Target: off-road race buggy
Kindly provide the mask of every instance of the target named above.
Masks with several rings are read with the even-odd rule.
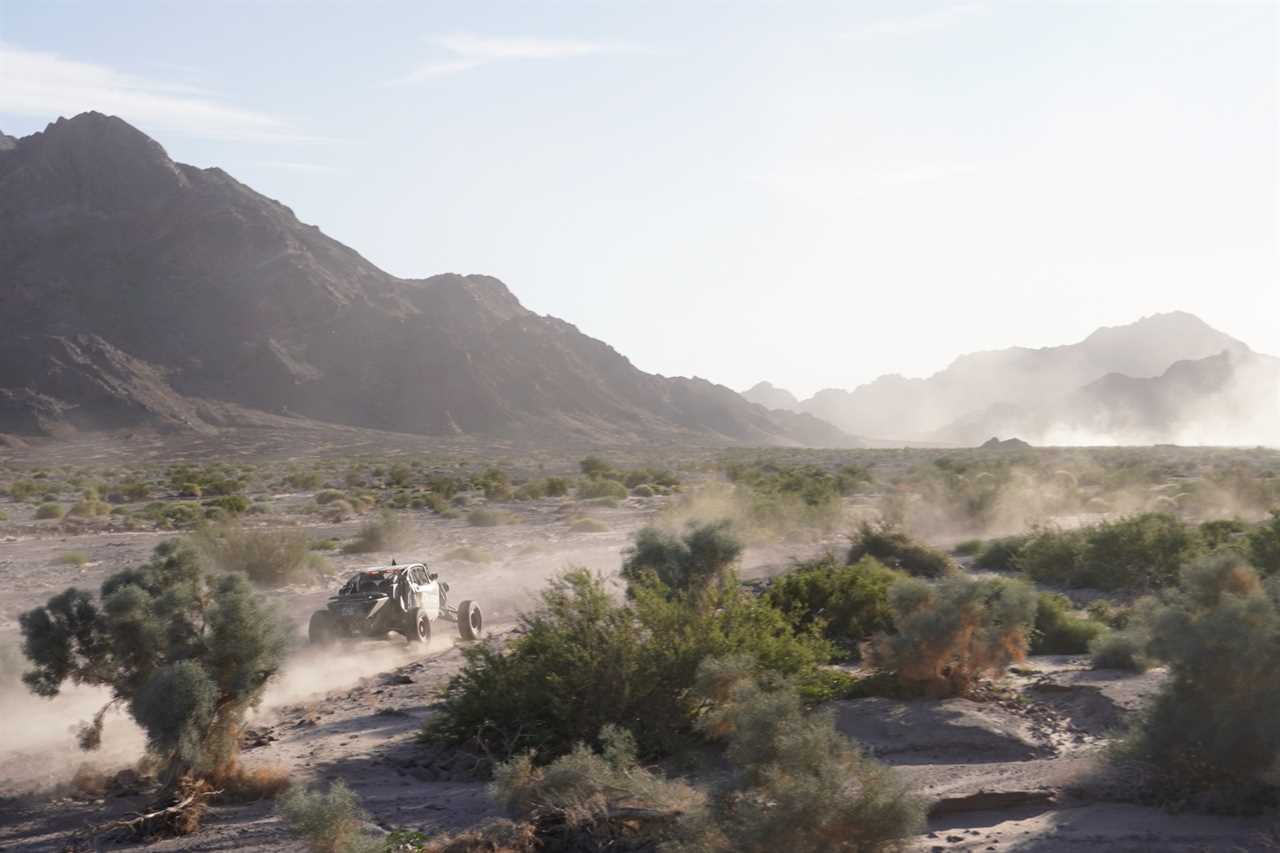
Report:
[[[482,611],[474,601],[464,599],[455,607],[448,603],[449,586],[422,562],[365,569],[355,572],[327,603],[327,608],[313,612],[309,625],[309,638],[312,644],[327,644],[342,639],[366,638],[383,639],[391,632],[396,632],[413,644],[426,644],[430,639],[433,623],[442,618],[457,623],[459,634],[465,640],[479,639],[483,623]]]

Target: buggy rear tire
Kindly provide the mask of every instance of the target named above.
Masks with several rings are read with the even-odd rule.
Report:
[[[424,646],[430,641],[431,633],[431,623],[425,612],[415,607],[407,615],[405,628],[403,633],[410,645],[415,646],[420,645]]]
[[[310,644],[319,646],[332,645],[338,638],[338,630],[333,616],[326,610],[320,610],[314,612],[310,618],[308,628],[308,636]]]
[[[473,600],[463,600],[457,608],[457,623],[460,636],[465,640],[479,640],[483,626],[483,616],[480,608]]]

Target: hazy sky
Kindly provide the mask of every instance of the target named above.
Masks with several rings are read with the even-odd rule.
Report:
[[[533,310],[566,318],[652,372],[702,376],[740,389],[766,378],[799,392],[860,383],[886,371],[926,376],[962,352],[1018,344],[1051,346],[1158,311],[1186,309],[1263,351],[1280,354],[1279,17],[1275,3],[620,2],[84,2],[0,0],[0,130],[24,136],[57,117],[91,109],[117,114],[157,138],[176,160],[225,169],[397,275],[415,278],[446,271],[496,274]]]

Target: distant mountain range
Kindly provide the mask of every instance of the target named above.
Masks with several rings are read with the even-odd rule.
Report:
[[[887,375],[849,391],[828,388],[801,402],[784,390],[762,382],[744,393],[745,398],[767,406],[815,415],[853,433],[870,438],[975,445],[993,436],[1014,436],[1039,444],[1109,443],[1280,444],[1280,360],[1253,352],[1246,344],[1216,330],[1191,314],[1175,312],[1147,317],[1129,325],[1100,329],[1076,344],[1037,349],[1019,347],[962,356],[944,370],[923,380]]]
[[[440,275],[420,280],[397,279],[218,168],[201,169],[171,161],[160,145],[119,118],[88,112],[21,139],[0,137],[0,434],[57,435],[75,431],[144,426],[205,430],[254,419],[256,412],[412,434],[476,434],[567,442],[620,442],[658,439],[796,445],[852,446],[857,440],[811,414],[766,409],[711,381],[644,374],[613,349],[562,320],[527,311],[501,281],[483,275]]]

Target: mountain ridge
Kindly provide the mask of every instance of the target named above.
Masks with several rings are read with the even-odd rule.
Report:
[[[0,152],[0,267],[10,271],[0,286],[0,332],[6,340],[6,366],[0,376],[0,432],[40,434],[151,423],[173,428],[217,428],[203,417],[200,401],[226,402],[270,413],[400,433],[515,435],[618,441],[687,435],[731,443],[851,446],[858,441],[811,415],[772,412],[706,380],[646,375],[606,343],[583,334],[569,322],[528,312],[505,284],[489,276],[446,273],[422,279],[398,279],[219,168],[202,169],[172,161],[160,144],[117,117],[84,113],[57,121]]]

